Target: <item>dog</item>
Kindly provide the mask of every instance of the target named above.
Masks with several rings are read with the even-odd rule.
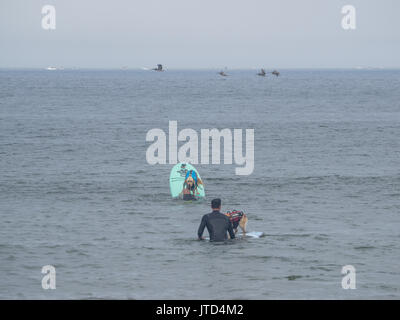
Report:
[[[195,171],[191,170],[186,173],[185,179],[183,184],[183,188],[181,194],[183,198],[183,200],[196,200],[196,196],[200,193],[197,190],[198,186],[203,184],[202,180],[198,177]]]
[[[225,213],[229,218],[232,224],[235,234],[237,233],[239,226],[241,229],[243,234],[245,235],[246,233],[246,229],[248,221],[248,217],[247,216],[243,211],[233,210],[226,213]]]

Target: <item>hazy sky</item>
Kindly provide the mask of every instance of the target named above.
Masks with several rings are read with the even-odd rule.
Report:
[[[345,67],[367,66],[382,67],[400,67],[400,0],[190,0],[0,0],[0,67],[44,67],[49,66],[111,68],[126,66],[132,68],[151,67],[160,62],[168,68],[241,68],[264,67],[270,68]],[[341,26],[342,15],[341,7],[350,4],[356,7],[356,30],[344,30]],[[48,4],[56,7],[56,30],[42,30],[42,6]]]

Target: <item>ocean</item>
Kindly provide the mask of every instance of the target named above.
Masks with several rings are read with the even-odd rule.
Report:
[[[168,70],[164,72],[137,70],[4,70],[0,71],[0,299],[400,299],[400,70],[281,70],[281,76],[258,77],[257,70],[231,70],[228,77],[220,77],[215,70]],[[254,129],[254,172],[249,175],[235,175],[236,164],[196,164],[205,184],[206,200],[187,204],[170,198],[169,175],[173,163],[149,165],[146,160],[146,133],[157,127],[168,133],[169,121],[177,121],[178,129],[190,128],[199,133],[201,129]],[[245,211],[249,218],[248,230],[265,232],[260,239],[245,238],[219,243],[197,240],[197,230],[202,216],[210,211],[210,201],[217,197],[222,198],[222,211],[237,209]],[[56,289],[42,289],[42,268],[50,264],[56,269]],[[355,268],[356,289],[342,289],[342,267],[349,265]]]

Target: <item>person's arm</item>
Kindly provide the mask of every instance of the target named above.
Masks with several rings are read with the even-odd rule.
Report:
[[[204,240],[204,237],[202,237],[204,230],[204,229],[206,225],[207,216],[205,215],[204,215],[201,221],[198,231],[198,239],[200,240]]]
[[[231,239],[234,239],[235,237],[235,233],[233,229],[232,223],[229,219],[228,217],[228,231]]]

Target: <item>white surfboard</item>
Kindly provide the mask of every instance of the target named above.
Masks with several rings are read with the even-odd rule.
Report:
[[[250,232],[245,233],[247,234],[243,234],[241,233],[236,235],[236,238],[243,238],[247,237],[252,238],[260,238],[264,236],[265,236],[264,232],[252,231]],[[209,240],[209,237],[205,237],[206,240]]]
[[[263,232],[254,231],[250,231],[252,232],[247,232],[244,236],[254,238],[259,238],[265,235],[264,234]],[[243,234],[241,235],[243,236]]]

